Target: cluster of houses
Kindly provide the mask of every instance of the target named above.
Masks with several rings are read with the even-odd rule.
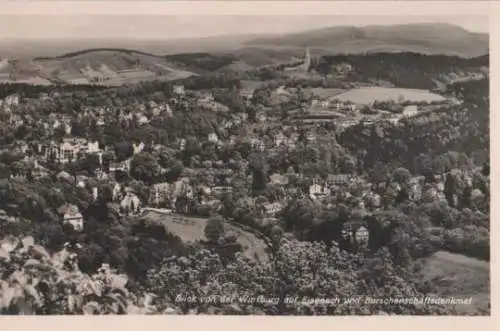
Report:
[[[333,97],[325,99],[322,99],[315,95],[311,101],[311,112],[318,109],[322,109],[327,110],[336,111],[349,114],[349,113],[356,114],[357,111],[359,111],[359,106],[353,103],[337,99]]]
[[[13,108],[19,105],[20,101],[20,96],[17,94],[12,94],[3,99],[0,99],[0,110],[1,110],[6,113],[11,113]]]
[[[319,202],[326,201],[331,204],[329,197],[339,197],[347,201],[352,201],[360,209],[381,207],[383,203],[381,195],[387,195],[397,196],[404,187],[407,191],[409,199],[415,201],[438,201],[445,200],[444,187],[445,176],[436,177],[436,182],[426,183],[424,177],[413,177],[405,186],[395,182],[391,182],[382,193],[358,177],[350,174],[330,174],[325,179],[314,178],[306,191],[290,184],[289,176],[294,174],[276,174],[269,176],[270,183],[277,187],[281,187],[284,193],[285,199],[280,201],[266,202],[259,205],[260,215],[264,218],[274,218],[283,208],[289,198],[308,198]],[[229,175],[229,179],[225,185],[193,183],[190,177],[182,177],[175,182],[171,183],[166,182],[153,184],[150,188],[148,201],[143,201],[129,188],[124,188],[116,182],[113,187],[113,201],[117,203],[122,214],[127,215],[140,213],[145,206],[157,207],[180,212],[187,212],[187,203],[180,206],[177,202],[182,198],[190,200],[195,200],[199,203],[210,207],[220,206],[222,197],[233,189]],[[84,152],[99,153],[99,147],[93,143],[75,140],[66,142],[74,154],[77,148]],[[73,209],[65,211],[64,222],[72,224],[75,228],[80,229],[80,214]],[[110,172],[119,170],[128,172],[130,168],[130,160],[117,164],[113,164],[109,167]],[[274,147],[287,142],[281,138],[282,133],[277,133],[278,137],[274,139]],[[86,188],[85,178],[76,180],[75,185]],[[144,148],[144,144],[134,144],[134,152],[140,152]],[[468,185],[472,185],[470,175],[463,175],[463,181]],[[483,195],[477,189],[473,193],[474,197]],[[98,191],[93,187],[93,195],[97,200]],[[65,154],[66,159],[71,158]],[[254,147],[263,148],[259,145]],[[71,177],[68,173],[66,177]]]
[[[186,175],[172,183],[164,182],[156,183],[149,188],[149,201],[142,201],[137,192],[112,181],[113,175],[118,172],[130,173],[131,159],[109,164],[108,171],[103,170],[103,154],[107,149],[101,149],[98,142],[79,138],[65,138],[58,142],[53,141],[37,143],[34,153],[41,161],[53,160],[61,164],[71,163],[86,155],[96,155],[101,166],[96,172],[95,177],[99,180],[106,180],[107,184],[112,184],[112,201],[122,215],[137,215],[147,206],[187,212],[187,204],[179,202],[186,200],[195,200],[200,204],[212,208],[220,206],[223,196],[233,190],[231,179],[225,181],[197,184]],[[353,200],[358,209],[379,208],[383,203],[381,195],[376,193],[373,187],[356,176],[348,174],[330,174],[325,179],[314,178],[306,190],[292,184],[288,175],[274,174],[269,177],[272,184],[282,189],[285,198],[277,201],[267,201],[257,204],[262,218],[274,218],[282,211],[288,199],[298,197],[332,204],[328,197],[340,197],[346,200]],[[302,134],[306,142],[316,142],[317,133],[313,130],[300,134],[297,127],[289,127],[283,125],[269,134],[248,134],[245,138],[253,150],[260,151],[284,146],[290,150],[296,148]],[[359,119],[353,118],[361,110],[355,104],[334,99],[321,100],[313,97],[311,106],[345,115],[338,121],[338,125],[346,127],[358,123]],[[406,188],[411,200],[444,200],[444,179],[431,184],[425,183],[423,177],[416,177],[411,180]],[[121,111],[119,116],[123,121],[136,119],[140,125],[148,124],[152,116],[157,116],[164,112],[172,113],[169,103],[157,103],[152,101],[144,104],[138,104],[135,111],[126,113]],[[58,209],[65,224],[69,224],[79,231],[83,229],[83,216],[75,205],[65,205]],[[44,120],[43,126],[49,133],[62,127],[67,136],[72,132],[71,119],[63,115],[59,116],[53,115]],[[217,103],[212,94],[202,92],[194,95],[199,106],[216,111],[228,111],[227,107]],[[89,179],[82,176],[76,178],[62,171],[56,178],[75,182],[75,186],[91,189],[94,200],[99,198],[99,189],[95,186],[89,185]],[[220,124],[220,132],[244,124],[248,119],[247,114],[237,113]],[[85,108],[79,116],[94,116],[98,125],[104,125],[108,112],[105,106],[97,109]],[[225,143],[216,132],[207,134],[207,140],[220,146],[224,144],[235,145],[238,137],[232,136]],[[40,166],[37,159],[27,155],[30,148],[25,144],[20,144],[19,149],[29,160],[34,161],[34,168],[41,177],[46,169]],[[183,85],[178,84],[173,87],[176,102],[181,102],[187,93]],[[418,106],[408,105],[402,112],[402,117],[412,117],[419,113]],[[291,92],[283,86],[272,93],[278,98],[288,98]],[[19,103],[19,99],[14,96],[3,100],[0,107],[10,107]],[[404,188],[399,184],[394,183],[384,189],[391,194],[396,195]],[[239,93],[248,102],[253,96],[253,89],[243,89]],[[144,142],[137,142],[133,144],[134,155],[142,152],[145,148]],[[356,236],[363,240],[365,233],[361,227],[353,230]],[[262,122],[267,121],[266,112],[260,112],[257,117]],[[179,149],[184,150],[186,143],[186,139],[179,139]],[[208,164],[208,168],[224,168],[225,164],[221,161],[221,167],[215,167],[213,162]],[[359,194],[351,192],[353,187],[358,187]]]
[[[262,151],[273,148],[284,147],[291,151],[296,148],[301,138],[301,135],[298,131],[298,126],[291,126],[283,125],[273,130],[274,132],[269,136],[248,135],[245,139],[254,151]],[[311,129],[305,132],[303,137],[306,143],[314,143],[317,139],[317,134],[314,129]]]
[[[102,164],[102,151],[97,141],[89,141],[83,138],[64,138],[61,143],[52,141],[45,143],[37,143],[37,153],[42,155],[42,159],[46,162],[49,160],[53,160],[58,163],[63,164],[70,163],[85,155],[92,154],[97,155],[101,164]]]

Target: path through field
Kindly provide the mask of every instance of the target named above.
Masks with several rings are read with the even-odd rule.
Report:
[[[152,211],[147,211],[144,215],[144,217],[154,221],[162,222],[166,227],[168,231],[178,236],[185,242],[193,242],[197,240],[205,239],[204,232],[205,226],[208,221],[207,218],[190,217],[175,215],[167,215]],[[250,258],[255,259],[255,255],[257,255],[259,260],[263,261],[267,261],[268,257],[267,253],[265,252],[266,244],[263,240],[254,235],[254,234],[239,228],[229,223],[225,223],[226,230],[237,234],[238,241],[243,247],[247,247],[245,254]]]

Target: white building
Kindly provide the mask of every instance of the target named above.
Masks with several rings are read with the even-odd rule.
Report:
[[[134,155],[139,153],[143,151],[145,147],[145,146],[143,142],[138,143],[140,144],[133,143],[133,151]]]
[[[266,216],[271,217],[269,216],[273,216],[280,212],[283,208],[283,206],[281,203],[277,202],[273,203],[267,204],[264,205],[264,209]]]
[[[119,183],[115,183],[112,190],[112,200],[115,201],[119,200],[121,198],[122,192],[122,187]]]
[[[355,233],[356,242],[360,244],[364,244],[368,242],[369,238],[369,232],[367,228],[363,226],[362,226],[358,228]]]
[[[418,107],[415,105],[407,105],[403,110],[402,115],[406,117],[412,117],[418,114]]]
[[[180,141],[179,146],[179,147],[182,152],[185,148],[186,143],[186,139],[182,138]]]
[[[276,173],[276,174],[271,175],[270,178],[271,183],[277,185],[287,185],[288,183],[288,178],[287,176]]]
[[[171,188],[169,184],[169,183],[164,182],[166,183],[158,183],[153,185],[151,189],[150,196],[150,202],[154,204],[159,204],[168,200],[170,196],[169,194]]]
[[[241,89],[239,92],[240,96],[242,96],[242,98],[246,100],[250,100],[253,97],[254,91],[250,89]]]
[[[83,229],[83,217],[81,213],[80,212],[78,207],[74,205],[66,205],[61,208],[60,209],[59,211],[63,213],[63,223],[71,225],[76,231],[82,231]]]
[[[138,117],[137,122],[140,125],[144,125],[149,123],[150,121],[148,117],[144,115],[142,115]]]
[[[274,143],[276,147],[282,145],[284,142],[286,138],[281,132],[278,132],[274,137]]]
[[[93,142],[89,142],[84,139],[75,139],[66,139],[60,144],[52,142],[47,145],[39,147],[39,151],[43,151],[46,159],[54,158],[56,162],[63,163],[69,163],[75,161],[79,156],[79,154],[94,154],[100,152],[99,144],[97,141]]]
[[[177,95],[184,95],[185,93],[185,87],[182,85],[174,85],[173,88],[173,93]]]
[[[20,98],[18,94],[12,94],[3,99],[3,105],[7,106],[8,107],[15,106],[19,105]]]
[[[262,140],[255,138],[251,138],[250,140],[250,144],[252,149],[260,151],[264,151],[265,149],[265,144]]]
[[[136,214],[140,213],[141,203],[140,199],[137,196],[137,195],[131,192],[127,192],[125,196],[120,203],[120,208],[123,214]]]
[[[92,190],[92,195],[95,202],[98,198],[99,196],[99,191],[98,187],[93,187]]]
[[[312,185],[309,188],[309,196],[314,200],[320,200],[324,198],[329,195],[331,193],[330,189],[325,186],[320,184],[316,181],[314,181]]]
[[[348,184],[352,183],[354,179],[352,175],[346,174],[329,174],[327,177],[326,181],[329,186],[339,186]]]
[[[217,135],[218,134],[212,133],[211,132],[208,136],[208,140],[213,143],[217,143],[219,140],[219,139]]]

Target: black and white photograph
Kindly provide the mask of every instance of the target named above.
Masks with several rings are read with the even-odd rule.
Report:
[[[124,2],[119,11],[71,9],[66,0],[44,7],[24,1],[0,8],[0,315],[218,315],[303,316],[490,316],[490,19],[488,6],[478,0],[478,10],[468,13],[392,14],[385,2],[386,14],[321,12],[318,2],[315,15],[298,12],[286,15],[266,9],[266,1],[259,1],[248,14],[173,13],[164,2],[159,10],[142,11]]]

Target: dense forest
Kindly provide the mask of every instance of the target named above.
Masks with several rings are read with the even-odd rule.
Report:
[[[208,53],[188,53],[186,54],[181,54],[167,55],[166,59],[175,63],[179,63],[183,65],[187,68],[209,72],[215,71],[238,60],[235,56],[225,55],[220,55]]]
[[[475,71],[484,66],[489,67],[489,55],[469,59],[451,56],[428,55],[413,53],[377,53],[375,54],[343,55],[327,56],[321,57],[316,65],[311,68],[324,75],[331,73],[332,67],[338,64],[346,63],[352,65],[353,70],[345,79],[355,82],[360,81],[377,80],[390,82],[396,86],[406,88],[430,89],[431,90],[435,88],[435,80],[439,80],[441,76],[451,73]]]

